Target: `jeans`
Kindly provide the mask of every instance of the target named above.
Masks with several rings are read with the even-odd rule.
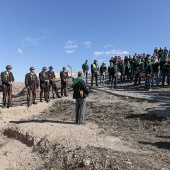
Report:
[[[113,84],[115,88],[117,84],[117,78],[114,76],[112,76],[112,80],[111,85],[113,88]]]
[[[100,84],[103,85],[105,84],[105,74],[102,74],[100,77]]]
[[[86,108],[86,98],[79,98],[77,99],[76,100],[76,124],[83,124],[84,123]]]
[[[162,84],[163,86],[166,81],[169,86],[170,82],[170,75],[168,73],[164,73],[163,71],[162,76]],[[167,78],[167,79],[166,80],[166,78]]]
[[[156,79],[156,83],[158,86],[159,82],[159,78],[158,74],[159,76],[158,72],[153,72],[153,77],[151,78],[152,86],[154,83],[154,79]]]
[[[86,81],[87,84],[88,80],[88,69],[86,72],[84,69],[83,73],[84,71],[84,78]]]
[[[145,89],[148,89],[148,86],[150,90],[151,88],[151,78],[146,78],[145,81]]]

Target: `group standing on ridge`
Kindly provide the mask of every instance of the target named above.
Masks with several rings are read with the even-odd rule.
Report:
[[[117,87],[117,80],[119,79],[121,83],[125,83],[127,82],[131,83],[134,82],[134,86],[140,85],[142,80],[146,81],[145,82],[144,88],[150,91],[152,90],[152,86],[156,85],[160,85],[164,86],[165,84],[170,85],[170,50],[169,50],[165,47],[164,49],[160,47],[160,50],[156,47],[153,52],[153,55],[142,53],[144,54],[139,54],[135,53],[133,57],[131,55],[127,56],[124,57],[124,59],[119,56],[112,57],[109,61],[109,66],[107,67],[105,62],[102,63],[100,67],[95,59],[89,68],[88,61],[87,59],[83,65],[82,64],[82,69],[85,75],[85,80],[87,84],[88,82],[88,74],[91,67],[91,86],[93,86],[94,82],[94,78],[95,80],[96,86],[98,86],[98,75],[100,78],[100,85],[111,84],[112,89]],[[108,76],[107,81],[106,80],[106,76]]]

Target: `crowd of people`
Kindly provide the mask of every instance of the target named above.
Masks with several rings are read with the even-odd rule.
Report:
[[[96,86],[98,86],[98,74],[100,77],[100,84],[103,85],[106,83],[106,75],[108,75],[108,83],[111,84],[112,89],[117,87],[117,79],[120,78],[120,82],[123,83],[130,82],[130,83],[134,82],[134,86],[140,85],[141,84],[141,80],[145,80],[145,89],[152,90],[152,86],[156,85],[160,85],[164,86],[165,84],[170,85],[170,49],[169,52],[166,46],[163,50],[160,46],[160,50],[156,47],[153,52],[153,55],[142,53],[144,54],[139,54],[135,53],[133,57],[131,55],[127,56],[124,57],[124,59],[119,56],[111,57],[110,61],[108,62],[111,64],[107,67],[105,62],[104,61],[100,67],[97,63],[97,60],[94,60],[94,63],[91,64],[91,67],[89,67],[88,60],[86,60],[82,67],[85,77],[85,81],[88,82],[88,75],[90,68],[91,70],[91,86],[93,86],[94,77],[95,78]]]
[[[50,101],[50,89],[52,89],[53,100],[54,99],[56,95],[60,99],[63,95],[67,97],[68,96],[67,91],[67,85],[69,77],[65,67],[62,68],[64,69],[60,72],[61,86],[61,95],[59,94],[58,89],[56,83],[56,77],[52,66],[50,66],[48,72],[46,67],[43,67],[41,72],[40,72],[38,76],[34,73],[35,68],[34,67],[30,67],[30,72],[25,75],[25,85],[27,89],[27,106],[29,107],[33,104],[37,104],[36,99],[36,92],[39,88],[40,86],[40,102],[43,102],[43,97],[47,103]],[[89,93],[91,91],[87,88],[86,84],[83,79],[84,75],[82,71],[78,71],[78,77],[74,79],[73,80],[73,85],[72,83],[73,91],[73,98],[76,99],[76,117],[76,124],[84,124],[84,119],[86,108],[86,97]],[[3,107],[1,108],[7,108],[12,107],[12,87],[14,80],[14,76],[12,72],[11,71],[12,67],[9,65],[6,66],[6,71],[1,72],[1,78],[3,93]]]
[[[43,67],[41,72],[40,72],[38,76],[36,75],[34,71],[35,69],[34,67],[30,67],[30,72],[25,75],[25,85],[27,89],[27,103],[28,107],[32,105],[30,104],[37,104],[36,99],[36,92],[40,87],[40,102],[43,102],[43,97],[47,103],[48,102],[50,101],[50,90],[52,90],[53,100],[55,97],[61,98],[63,95],[64,93],[64,96],[68,96],[66,87],[67,83],[69,77],[65,67],[62,68],[64,69],[60,72],[61,86],[61,95],[59,94],[58,89],[56,83],[56,77],[52,66],[50,66],[48,72],[46,67]],[[12,85],[14,81],[14,76],[12,72],[11,73],[12,67],[9,65],[6,66],[6,71],[1,72],[1,85],[3,92],[3,108],[8,108],[12,106]]]
[[[82,64],[82,71],[78,71],[78,77],[73,79],[73,85],[72,83],[73,91],[73,98],[76,99],[76,124],[84,124],[84,117],[86,109],[86,97],[91,91],[87,87],[86,83],[88,83],[89,77],[89,71],[91,68],[91,86],[95,85],[94,84],[94,78],[96,86],[98,86],[98,76],[100,76],[100,85],[104,85],[107,83],[111,85],[111,88],[117,88],[117,80],[119,79],[122,84],[128,82],[130,83],[135,82],[132,85],[136,86],[141,84],[141,80],[145,80],[145,84],[144,88],[150,91],[152,90],[152,86],[156,85],[160,85],[164,86],[165,84],[170,85],[170,51],[165,47],[163,50],[162,48],[158,49],[157,46],[154,50],[152,57],[150,54],[145,55],[145,53],[141,54],[137,54],[136,52],[134,56],[129,55],[122,58],[118,56],[111,57],[108,68],[104,61],[100,67],[99,66],[96,59],[89,67],[88,60],[84,61],[86,62]],[[61,85],[61,95],[59,94],[58,89],[56,83],[56,77],[52,66],[50,66],[48,71],[44,66],[38,76],[34,72],[35,68],[30,66],[30,71],[25,76],[25,85],[27,89],[27,105],[29,108],[32,104],[36,104],[36,92],[40,87],[40,102],[43,102],[43,98],[46,102],[50,102],[50,91],[52,88],[52,97],[55,98],[55,96],[59,98],[63,96],[68,96],[67,91],[67,85],[69,77],[65,67],[63,69],[60,73]],[[14,81],[14,77],[11,71],[12,67],[10,65],[6,65],[6,71],[1,72],[1,78],[3,93],[3,108],[8,108],[12,106],[12,85]],[[106,75],[108,77],[106,80]]]

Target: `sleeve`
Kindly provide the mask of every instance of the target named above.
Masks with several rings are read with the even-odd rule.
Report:
[[[88,90],[87,86],[84,81],[81,81],[82,87],[84,89],[82,89],[87,96],[89,93],[89,88]]]
[[[42,72],[38,74],[40,75],[39,76],[40,82],[44,83],[45,81],[42,76]]]
[[[8,82],[9,81],[5,80],[4,76],[4,72],[1,72],[1,80],[4,84],[8,85]]]
[[[28,86],[28,74],[26,74],[25,77],[25,85]]]

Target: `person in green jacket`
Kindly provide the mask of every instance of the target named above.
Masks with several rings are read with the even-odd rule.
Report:
[[[81,71],[78,72],[78,77],[74,79],[72,87],[73,87],[73,99],[76,99],[76,124],[83,124],[85,123],[84,118],[85,120],[86,104],[86,97],[89,93],[89,89],[87,88],[86,84],[83,79],[84,77],[84,73]]]

